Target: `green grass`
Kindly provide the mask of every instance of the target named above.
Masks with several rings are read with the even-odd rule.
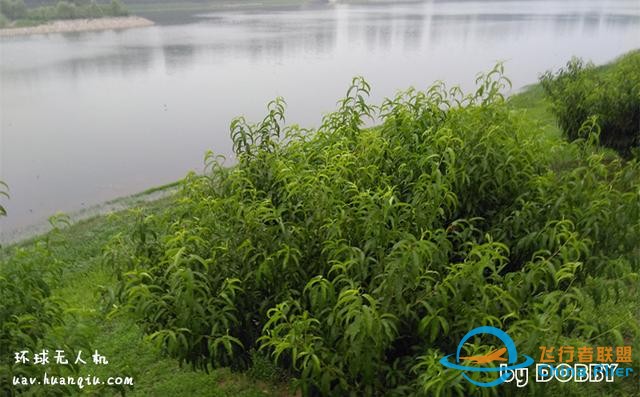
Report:
[[[100,288],[114,284],[113,271],[104,267],[101,260],[103,247],[114,234],[130,228],[134,219],[126,210],[114,214],[98,216],[74,224],[58,233],[43,235],[1,250],[2,257],[9,255],[19,247],[28,246],[48,236],[58,242],[53,249],[54,255],[65,263],[62,282],[54,288],[54,296],[63,299],[68,327],[88,336],[91,348],[96,349],[110,361],[109,366],[97,366],[90,363],[83,367],[79,375],[91,374],[105,379],[110,376],[133,376],[135,387],[126,394],[132,396],[244,396],[248,397],[267,396],[287,396],[288,387],[286,383],[266,383],[226,369],[215,370],[210,373],[192,371],[189,366],[180,366],[175,360],[167,358],[153,345],[144,339],[142,331],[129,316],[108,317],[100,308]],[[144,204],[145,209],[151,212],[161,211],[173,202],[170,198],[164,198],[155,202]],[[113,389],[85,387],[84,392],[102,395],[117,395],[120,391]],[[44,389],[34,389],[36,395]],[[170,184],[162,188],[175,186]]]
[[[526,87],[520,92],[509,97],[509,102],[514,109],[525,110],[529,117],[537,122],[548,137],[552,139],[561,139],[561,132],[550,109],[550,102],[544,96],[543,88],[539,84],[535,84]]]
[[[59,291],[59,296],[68,303],[68,309],[84,314],[84,323],[95,329],[92,346],[110,359],[113,365],[91,371],[91,366],[87,367],[87,373],[94,373],[103,377],[121,374],[134,377],[136,385],[132,392],[127,394],[133,396],[166,396],[173,395],[196,396],[260,396],[282,394],[286,386],[278,385],[264,385],[241,374],[235,374],[226,369],[216,370],[209,374],[202,372],[194,372],[187,366],[180,367],[175,360],[165,358],[157,348],[143,339],[143,333],[130,317],[105,318],[104,314],[95,309],[99,306],[99,287],[113,283],[113,272],[103,268],[100,262],[101,248],[115,232],[131,226],[126,211],[115,216],[107,217],[99,217],[70,228],[66,237],[76,245],[84,248],[69,253],[69,259],[75,263],[76,271]],[[150,204],[148,208],[155,212],[170,203],[170,198]]]
[[[572,156],[564,152],[565,147],[558,144],[564,141],[561,130],[557,123],[554,115],[551,110],[551,104],[549,99],[545,96],[543,88],[540,84],[534,84],[524,88],[519,92],[509,97],[508,100],[509,105],[516,111],[524,111],[528,118],[534,121],[543,133],[540,138],[546,140],[546,145],[550,154],[556,158],[552,161],[554,170],[565,169],[571,169],[575,164],[571,159]],[[601,146],[599,149],[607,159],[612,160],[618,157],[615,151]],[[604,72],[610,69],[611,65],[607,64],[598,67],[598,70]]]

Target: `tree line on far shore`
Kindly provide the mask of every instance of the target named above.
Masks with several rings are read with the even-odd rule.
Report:
[[[45,5],[34,7],[30,7],[25,4],[24,0],[0,0],[0,28],[9,27],[29,26],[53,20],[62,19],[97,18],[115,16],[127,16],[129,12],[121,0],[112,0],[107,3],[99,3],[95,0],[73,0],[59,1],[52,5]]]

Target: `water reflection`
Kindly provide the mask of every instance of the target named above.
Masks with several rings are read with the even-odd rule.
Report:
[[[131,30],[60,34],[0,39],[0,178],[11,185],[12,199],[8,203],[9,217],[0,221],[0,242],[10,232],[43,219],[57,210],[70,211],[177,179],[191,169],[202,169],[202,153],[208,148],[229,156],[228,124],[232,117],[242,114],[255,121],[263,116],[265,103],[280,94],[289,102],[288,120],[308,126],[317,125],[322,113],[332,110],[353,75],[364,75],[372,84],[374,102],[412,84],[422,89],[436,79],[471,87],[476,72],[489,69],[496,60],[508,60],[507,71],[516,88],[536,81],[539,72],[562,65],[571,55],[584,56],[599,64],[639,45],[640,11],[636,0],[600,1],[514,1],[467,1],[433,0],[424,2],[368,5],[319,4],[283,10],[156,15],[158,20],[172,23]]]
[[[78,78],[85,74],[117,73],[122,75],[148,70],[160,61],[170,74],[198,63],[204,58],[250,59],[256,63],[266,59],[280,61],[311,52],[315,57],[333,53],[339,37],[344,37],[350,47],[361,45],[367,52],[384,51],[400,44],[404,50],[415,51],[442,42],[464,45],[469,41],[491,40],[536,34],[542,30],[551,31],[558,36],[579,33],[597,34],[600,28],[637,31],[640,20],[640,11],[621,2],[620,6],[601,10],[587,9],[564,7],[557,13],[539,11],[538,7],[528,4],[524,12],[514,5],[522,2],[500,2],[513,5],[494,9],[479,8],[478,2],[437,1],[415,4],[363,6],[314,6],[312,11],[303,7],[277,12],[232,12],[197,15],[198,24],[135,29],[127,31],[72,33],[31,38],[4,38],[2,45],[0,71],[4,80],[28,82],[53,74]],[[37,51],[42,47],[48,48],[36,64],[21,48],[27,45]],[[50,57],[45,56],[47,51],[61,53]],[[24,54],[16,57],[18,51]]]
[[[166,71],[170,74],[196,61],[197,47],[191,44],[184,43],[186,44],[173,44],[163,45],[162,49]]]
[[[43,62],[36,62],[30,63],[27,57],[14,57],[8,55],[9,63],[2,62],[0,69],[2,82],[6,84],[30,84],[42,79],[70,78],[74,80],[80,79],[87,75],[97,75],[114,74],[125,76],[149,69],[154,59],[154,48],[146,46],[131,46],[123,45],[97,51],[90,50],[81,52],[76,51],[63,57],[53,56]],[[69,46],[74,46],[74,42],[78,41],[82,34],[74,33],[64,39],[70,41]],[[19,51],[13,47],[15,43],[3,43],[3,59],[5,52]],[[52,52],[68,52],[69,48],[65,45],[55,47]],[[34,47],[49,46],[45,39],[42,39]],[[81,43],[86,43],[85,37]]]

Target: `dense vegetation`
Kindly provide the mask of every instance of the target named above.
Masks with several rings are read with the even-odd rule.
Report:
[[[15,351],[60,347],[69,353],[111,344],[113,365],[101,373],[109,375],[153,373],[148,385],[135,384],[141,395],[215,394],[216,376],[187,377],[175,367],[162,367],[167,377],[178,379],[171,389],[155,390],[162,375],[152,371],[159,354],[135,347],[136,320],[161,351],[200,370],[227,366],[273,382],[286,378],[307,395],[635,395],[637,379],[598,384],[531,384],[523,391],[511,384],[479,390],[437,362],[444,355],[454,352],[461,337],[472,328],[485,324],[502,328],[515,339],[519,352],[537,357],[539,345],[573,346],[634,345],[634,372],[639,373],[640,325],[638,321],[640,252],[640,165],[636,159],[625,160],[598,146],[600,126],[592,117],[582,124],[583,137],[566,143],[551,135],[534,111],[505,100],[501,92],[508,83],[499,67],[478,79],[477,91],[469,94],[437,84],[425,91],[408,90],[376,107],[367,103],[369,84],[357,77],[336,111],[326,116],[317,131],[284,125],[285,102],[279,98],[269,104],[267,117],[255,126],[238,117],[231,126],[237,165],[224,168],[221,157],[207,154],[205,175],[188,175],[176,196],[159,208],[124,214],[117,223],[65,234],[67,218],[52,217],[53,233],[29,243],[0,250],[0,389],[2,394],[70,394],[78,389],[18,387],[9,384],[12,375],[36,376],[44,371],[85,375],[85,369],[15,365]],[[479,340],[465,345],[465,355],[483,353]],[[109,340],[115,327],[125,337],[100,342],[98,334]],[[104,395],[106,388],[87,388],[83,392]],[[363,127],[370,116],[380,123],[374,128]],[[84,309],[69,304],[73,300],[91,303]],[[92,294],[101,289],[103,311]]]
[[[584,124],[585,138],[571,144],[548,140],[525,114],[509,107],[500,91],[508,83],[499,67],[478,79],[477,92],[467,95],[438,83],[426,91],[408,90],[376,107],[366,103],[369,85],[356,78],[336,112],[325,116],[317,132],[284,125],[284,101],[274,100],[264,121],[252,126],[240,117],[230,125],[238,165],[225,169],[218,156],[207,155],[207,175],[187,177],[176,206],[164,213],[140,218],[132,233],[116,235],[105,253],[106,262],[117,272],[119,283],[111,293],[112,305],[127,307],[139,317],[151,338],[170,355],[201,369],[223,366],[246,369],[251,363],[251,351],[260,351],[297,379],[295,384],[306,394],[339,395],[469,395],[497,393],[498,389],[482,389],[456,380],[459,374],[437,364],[440,357],[454,350],[463,334],[480,325],[494,325],[507,331],[519,344],[519,349],[535,355],[540,345],[618,345],[638,343],[637,307],[614,309],[622,302],[637,302],[640,247],[639,163],[604,155],[595,145],[600,128],[593,122]],[[581,384],[561,384],[563,394],[582,395]],[[553,393],[557,385],[529,386],[530,393]],[[369,116],[381,120],[379,128],[362,128]],[[504,386],[498,391],[508,394],[516,391]]]
[[[96,217],[70,225],[64,216],[51,217],[53,231],[38,238],[0,249],[0,351],[0,395],[40,396],[79,395],[170,396],[174,395],[195,396],[245,397],[286,396],[286,385],[280,385],[275,367],[258,357],[248,374],[234,374],[225,369],[200,374],[182,367],[142,339],[141,331],[131,319],[124,317],[110,318],[100,309],[99,296],[100,286],[113,284],[112,271],[101,266],[101,249],[113,234],[130,229],[135,219],[127,210],[120,213]],[[77,377],[98,376],[104,381],[109,376],[132,376],[135,381],[134,389],[104,385],[85,385],[81,390],[76,386],[16,386],[12,384],[13,376],[26,376],[41,380],[44,373],[53,376]],[[87,365],[55,365],[55,349],[62,349],[72,364],[76,353],[84,352],[84,357],[95,348],[110,359],[109,366]],[[173,200],[165,199],[145,204],[144,195],[150,192],[132,197],[134,206],[144,206],[147,213],[163,210]],[[49,349],[50,365],[32,365],[33,354]],[[14,353],[26,350],[30,364],[17,364],[14,359]],[[269,380],[269,385],[259,380]]]
[[[589,117],[594,117],[600,130],[600,141],[604,146],[612,148],[627,157],[640,148],[640,72],[640,51],[635,51],[623,57],[617,62],[603,71],[591,64],[575,58],[555,73],[548,72],[543,75],[541,81],[543,88],[553,103],[553,110],[564,133],[570,140],[585,138],[586,130],[580,128]]]
[[[0,394],[5,395],[12,395],[13,388],[11,384],[12,377],[18,375],[31,376],[39,367],[16,365],[14,359],[14,354],[23,350],[27,346],[40,347],[43,339],[49,335],[55,326],[59,325],[62,317],[60,304],[52,299],[48,281],[51,277],[55,277],[54,271],[59,269],[49,266],[46,246],[37,249],[19,252],[10,262],[4,263],[0,270],[0,328]]]
[[[41,376],[45,371],[52,375],[58,375],[66,371],[73,373],[79,369],[74,365],[64,368],[48,365],[33,365],[33,354],[46,349],[50,351],[50,361],[54,353],[51,348],[63,349],[71,356],[80,348],[89,351],[84,333],[74,328],[75,322],[67,323],[64,311],[64,303],[53,294],[53,286],[59,284],[66,271],[66,264],[55,255],[53,249],[62,242],[57,238],[61,228],[69,224],[68,218],[62,214],[49,218],[53,229],[47,237],[28,246],[15,249],[9,257],[0,257],[0,394],[10,396],[29,391],[28,387],[17,387],[12,384],[13,377],[26,377]],[[68,394],[72,389],[63,387],[46,393],[53,395]],[[16,362],[16,353],[27,352],[26,357],[29,363]]]
[[[13,26],[20,26],[36,24],[58,19],[98,18],[110,16],[124,16],[129,14],[121,0],[112,0],[108,3],[100,4],[94,0],[80,0],[58,1],[52,5],[44,5],[30,8],[26,6],[23,0],[0,0],[0,27]]]

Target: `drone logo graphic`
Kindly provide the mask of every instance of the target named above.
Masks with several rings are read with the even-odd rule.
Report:
[[[484,387],[491,387],[499,385],[506,381],[509,377],[507,371],[526,368],[535,362],[530,356],[522,355],[524,360],[518,364],[518,355],[515,344],[509,335],[503,331],[497,328],[489,326],[482,326],[469,331],[461,340],[458,344],[456,354],[451,354],[442,358],[440,362],[444,367],[459,370],[465,372],[499,373],[499,377],[493,381],[487,382],[482,382],[474,380],[465,373],[463,373],[463,377],[468,381],[477,386]],[[481,334],[488,334],[497,337],[505,346],[486,355],[482,356],[461,357],[460,355],[462,348],[467,341],[474,336]],[[494,361],[507,362],[508,366],[492,367],[474,366],[462,365],[461,362],[466,360],[471,361],[477,364],[486,364]],[[455,363],[450,360],[453,357],[455,358]],[[507,358],[503,357],[504,353],[507,353]]]

